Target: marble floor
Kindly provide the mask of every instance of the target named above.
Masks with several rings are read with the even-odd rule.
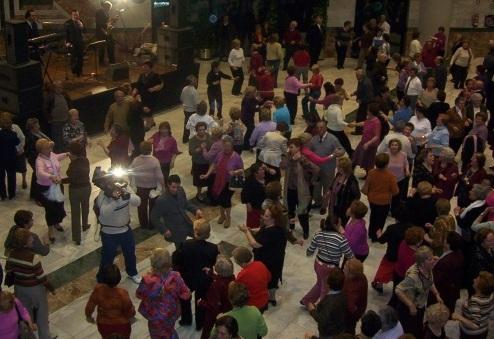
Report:
[[[58,293],[49,299],[51,312],[50,319],[52,331],[59,339],[80,338],[98,338],[96,326],[85,322],[84,307],[90,292],[95,283],[95,268],[98,264],[100,243],[94,225],[84,236],[81,246],[77,246],[70,241],[70,209],[66,203],[68,217],[64,221],[66,232],[56,234],[57,239],[48,256],[42,259],[44,269],[55,281]],[[288,246],[284,271],[284,281],[278,292],[278,306],[270,309],[264,314],[270,331],[266,338],[303,338],[305,332],[317,332],[315,323],[304,309],[299,306],[298,301],[314,283],[313,258],[307,258],[305,254],[308,242],[301,246]],[[3,243],[17,209],[30,209],[35,215],[35,224],[33,231],[42,236],[46,236],[47,230],[44,221],[42,209],[29,201],[27,190],[19,189],[17,199],[0,203],[0,213],[3,225],[0,229],[0,243]],[[189,173],[190,161],[187,151],[187,146],[180,143],[182,131],[183,115],[181,107],[159,113],[156,122],[169,121],[180,148],[184,153],[178,157],[171,172],[181,175],[184,187],[189,197],[195,194]],[[206,212],[213,228],[211,239],[214,243],[226,242],[237,246],[246,244],[243,234],[234,226],[245,221],[245,207],[239,203],[239,199],[235,196],[232,212],[233,227],[225,229],[214,221],[218,213],[212,208],[207,208]],[[148,231],[136,230],[138,265],[139,272],[144,273],[149,269],[149,252],[156,247],[172,247],[159,235]],[[343,70],[336,69],[334,60],[326,59],[320,62],[324,79],[332,81],[339,77],[344,78],[346,90],[350,93],[355,90],[354,60],[348,59],[347,68]],[[104,168],[109,167],[109,161],[97,144],[98,140],[108,141],[108,136],[98,135],[91,138],[88,154],[92,169],[97,166]],[[371,244],[370,254],[364,265],[366,275],[371,281],[384,251],[384,246],[377,244]],[[234,106],[240,106],[241,97],[228,96],[230,84],[227,80],[223,83],[224,99],[224,117],[228,118],[228,110]],[[148,338],[147,324],[140,314],[132,327],[132,338]],[[372,291],[369,292],[368,308],[376,310],[387,302],[389,295],[389,287],[382,298]],[[209,63],[202,63],[199,78],[199,93],[203,99],[207,101],[205,79],[209,67]],[[178,332],[181,338],[199,338],[200,334],[189,327],[179,328]],[[358,107],[354,98],[344,103],[344,113],[351,113]],[[293,135],[301,133],[306,126],[300,116],[296,122]],[[317,212],[311,218],[311,234],[317,230],[320,218]],[[126,278],[121,282],[133,297],[136,286]],[[398,75],[390,68],[389,73],[389,87],[394,88]],[[255,159],[251,153],[243,153],[243,159],[247,167]],[[448,84],[448,101],[453,101],[457,91]],[[457,337],[454,324],[450,327],[452,339]],[[90,224],[96,225],[94,215],[90,212]],[[351,136],[352,145],[359,143],[357,137]],[[133,226],[137,223],[136,211],[133,211]],[[97,188],[93,187],[91,201],[98,192]],[[223,62],[222,67],[225,72],[229,72]],[[276,93],[282,95],[282,90],[277,89]],[[137,309],[138,302],[135,298],[134,303]],[[489,155],[489,166],[493,160]],[[148,131],[148,136],[156,131]],[[119,258],[117,263],[122,264]]]

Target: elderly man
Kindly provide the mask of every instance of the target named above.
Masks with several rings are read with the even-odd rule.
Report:
[[[165,192],[157,199],[151,212],[150,218],[152,225],[158,229],[164,236],[166,240],[174,243],[177,250],[185,241],[188,236],[193,236],[193,224],[187,212],[194,214],[199,219],[203,217],[202,211],[188,201],[184,190],[181,186],[181,178],[177,175],[171,175],[167,181]]]
[[[298,45],[302,42],[302,37],[300,33],[297,29],[298,25],[296,21],[291,21],[289,25],[289,29],[285,33],[283,39],[285,51],[283,70],[287,70],[286,69],[290,60],[290,59],[296,50]]]
[[[55,144],[54,149],[55,153],[59,153],[63,151],[64,146],[63,139],[63,128],[68,120],[68,113],[71,103],[71,102],[67,94],[65,93],[62,81],[57,80],[53,84],[53,90],[48,93],[45,99],[45,107],[44,107],[50,127],[50,131],[51,137]]]
[[[330,157],[330,160],[327,161],[320,166],[319,176],[314,188],[313,193],[314,203],[315,201],[314,208],[321,207],[322,199],[323,195],[327,192],[332,179],[333,179],[336,167],[336,161],[337,157],[342,156],[345,152],[337,138],[327,131],[327,122],[321,119],[316,125],[317,134],[311,139],[309,146],[312,151],[321,157]],[[325,214],[326,210],[322,207],[321,214]]]
[[[128,116],[130,108],[130,102],[126,99],[125,92],[119,88],[114,93],[115,102],[112,104],[110,106],[107,113],[104,124],[104,130],[106,134],[110,131],[111,127],[115,124],[119,125],[125,132],[129,131],[128,120]]]
[[[84,124],[79,119],[79,111],[76,109],[70,109],[68,113],[69,113],[69,118],[68,122],[64,125],[63,130],[63,138],[65,150],[68,150],[69,145],[73,142],[80,143],[84,148],[84,155],[85,153],[85,148],[87,145],[87,135]]]

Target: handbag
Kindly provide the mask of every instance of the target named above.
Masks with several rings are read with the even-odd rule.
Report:
[[[64,196],[61,189],[61,185],[59,184],[52,184],[51,186],[50,184],[48,191],[45,192],[45,197],[50,201],[60,202],[64,202]]]
[[[229,189],[233,191],[238,191],[243,189],[245,183],[245,179],[244,176],[230,176],[229,183]]]
[[[18,316],[19,338],[20,339],[36,339],[36,337],[33,332],[28,323],[22,318],[17,306],[17,305],[14,300],[14,305]]]

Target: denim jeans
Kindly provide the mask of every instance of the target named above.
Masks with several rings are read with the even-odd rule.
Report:
[[[125,262],[126,271],[129,276],[133,276],[137,274],[135,248],[135,240],[130,226],[126,232],[118,234],[109,234],[101,232],[102,251],[101,252],[101,261],[99,271],[97,275],[97,281],[102,284],[102,272],[103,268],[113,263],[116,255],[118,247],[121,247]]]

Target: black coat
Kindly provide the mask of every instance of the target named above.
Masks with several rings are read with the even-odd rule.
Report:
[[[173,262],[175,269],[180,272],[187,286],[194,291],[201,291],[206,292],[211,284],[211,277],[203,271],[203,268],[208,268],[212,269],[216,261],[219,251],[217,245],[204,240],[188,239],[182,245],[173,255]]]
[[[2,167],[7,168],[15,168],[16,162],[17,153],[16,146],[19,145],[20,141],[15,132],[11,130],[7,129],[0,129],[0,160]]]
[[[354,175],[351,175],[347,180],[345,184],[342,186],[337,194],[336,198],[334,215],[343,221],[347,221],[348,217],[346,216],[346,212],[349,207],[354,200],[359,200],[361,196],[358,181]],[[338,173],[333,180],[333,186],[339,175]]]
[[[70,43],[73,45],[72,49],[76,51],[81,52],[84,50],[84,45],[83,36],[82,34],[84,29],[79,26],[76,22],[70,19],[66,21],[64,25],[66,37],[66,42]]]
[[[324,43],[324,36],[325,32],[323,27],[322,24],[320,29],[317,24],[312,24],[308,29],[306,35],[306,41],[309,47],[309,49],[321,49]]]

